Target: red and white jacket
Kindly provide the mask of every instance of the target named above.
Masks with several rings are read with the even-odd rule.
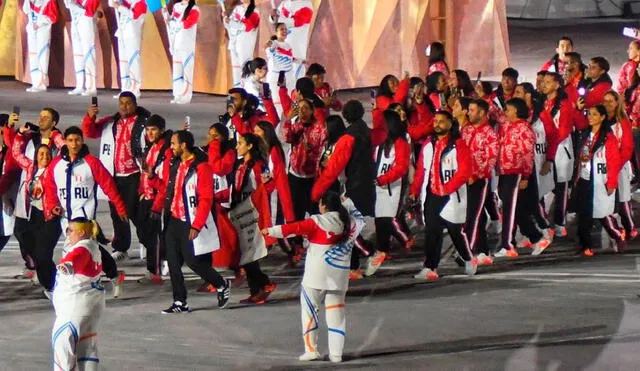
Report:
[[[325,81],[322,86],[315,88],[315,94],[322,99],[332,96],[333,92],[333,88]],[[325,107],[325,111],[327,116],[329,115],[329,109],[336,111],[341,111],[343,106],[342,102],[336,98],[331,106]]]
[[[209,143],[208,152],[208,161],[212,169],[214,186],[214,201],[216,205],[228,209],[230,206],[232,182],[229,181],[229,176],[233,171],[237,156],[236,151],[232,149],[227,150],[223,155],[221,148],[221,142],[216,140]]]
[[[229,16],[229,24],[227,28],[230,32],[230,37],[236,37],[242,32],[247,32],[247,33],[257,31],[260,21],[260,16],[256,8],[248,18],[244,17],[248,8],[243,4],[239,4],[234,8]]]
[[[170,131],[166,131],[164,136],[161,138],[149,148],[144,161],[147,167],[151,170],[152,174],[151,178],[145,171],[141,172],[140,180],[138,190],[139,195],[146,200],[154,200],[159,191],[167,180],[164,177],[163,171],[165,163],[170,163],[173,153],[169,145],[170,139],[172,132]]]
[[[313,14],[313,10],[311,2],[307,0],[283,0],[278,7],[278,12],[281,18],[278,21],[285,23],[288,28],[296,27],[301,27],[306,25],[310,25]]]
[[[403,192],[403,180],[408,173],[411,153],[411,149],[409,143],[403,138],[397,138],[386,153],[384,143],[374,149],[374,160],[376,164],[376,194],[375,217],[396,217],[398,213],[398,209],[400,205]]]
[[[594,82],[589,82],[586,87],[587,91],[586,95],[584,99],[584,106],[586,110],[598,104],[602,104],[604,99],[604,95],[612,89],[612,83],[611,79],[608,74],[604,73],[599,79]]]
[[[59,16],[59,12],[56,0],[25,0],[23,4],[23,11],[27,17],[27,21],[30,26],[35,25],[41,27],[53,24],[57,22]]]
[[[629,60],[624,63],[619,72],[617,92],[624,97],[625,90],[629,88],[631,84],[633,77],[637,72],[636,72],[639,62],[633,60]]]
[[[472,162],[472,175],[471,177],[474,181],[480,179],[490,179],[492,175],[492,170],[496,167],[498,152],[498,136],[494,129],[489,124],[487,120],[477,125],[474,125],[470,123],[463,127],[461,131],[461,135],[470,151]]]
[[[558,109],[554,116],[551,115],[555,104],[554,100],[547,99],[544,104],[544,109],[540,114],[540,118],[544,125],[548,145],[547,150],[547,159],[551,161],[555,160],[558,147],[568,139],[573,131],[574,110],[571,103],[566,99],[562,100]],[[567,150],[572,151],[572,147]]]
[[[530,124],[525,120],[519,120],[515,122],[506,122],[500,125],[499,130],[499,145],[498,168],[500,175],[507,175],[518,174],[522,176],[522,179],[528,179],[532,173],[534,162],[534,150],[536,139],[535,134]]]
[[[125,204],[118,192],[114,179],[97,158],[89,153],[88,147],[84,145],[76,159],[72,161],[69,157],[67,147],[63,146],[59,155],[54,158],[47,168],[44,178],[44,184],[45,190],[43,200],[45,219],[50,220],[55,216],[50,212],[56,207],[62,207],[66,219],[70,220],[77,217],[84,217],[88,219],[95,219],[97,210],[97,190],[99,186],[114,205],[119,215],[126,216],[127,212]]]
[[[190,10],[186,18],[183,16],[187,6],[181,2],[177,2],[173,7],[168,26],[171,53],[174,54],[176,49],[184,50],[194,52],[197,30],[197,26],[200,16],[200,8],[195,4]]]
[[[314,178],[318,171],[319,162],[322,155],[327,138],[326,126],[324,121],[316,117],[315,123],[303,123],[298,120],[291,122],[291,120],[286,120],[283,125],[282,130],[286,142],[291,144],[289,171],[292,175],[303,178]]]
[[[553,58],[549,60],[544,64],[543,65],[540,70],[542,71],[553,72],[559,73],[560,75],[564,74],[566,69],[567,63],[560,59],[559,58],[557,54]],[[557,69],[556,66],[556,61],[557,63]]]
[[[427,76],[428,76],[436,72],[441,72],[446,76],[444,77],[449,77],[449,71],[446,64],[442,61],[438,61],[438,62],[431,64],[428,68]]]
[[[100,4],[99,0],[64,0],[65,5],[70,11],[71,15],[74,20],[82,16],[93,19]]]
[[[409,115],[409,120],[407,130],[412,142],[420,143],[433,133],[433,127],[434,115],[429,108],[426,103],[421,104],[414,104],[414,110]]]
[[[263,99],[263,103],[267,113],[257,110],[254,114],[247,118],[242,117],[240,112],[237,113],[230,119],[228,125],[230,138],[238,139],[238,137],[247,133],[252,133],[257,123],[261,121],[266,121],[271,123],[274,127],[278,125],[280,120],[277,112],[272,100],[270,99]]]
[[[265,184],[265,188],[271,197],[271,210],[272,216],[276,216],[277,206],[275,200],[279,202],[282,208],[283,214],[286,222],[292,222],[296,220],[294,211],[292,198],[287,175],[287,171],[284,158],[280,149],[273,147],[270,152],[268,165],[270,170],[272,179]]]
[[[634,142],[631,123],[628,119],[624,119],[616,122],[613,122],[611,128],[614,135],[618,142],[620,151],[620,156],[621,164],[624,164],[628,161],[630,161],[634,153]]]

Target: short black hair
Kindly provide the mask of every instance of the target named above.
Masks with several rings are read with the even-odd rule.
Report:
[[[353,123],[363,118],[365,112],[363,106],[361,102],[356,100],[350,100],[343,106],[342,115],[348,123]]]
[[[502,76],[505,77],[509,77],[517,81],[519,77],[519,72],[515,69],[511,67],[508,67],[502,71]]]
[[[69,135],[78,135],[83,138],[84,138],[82,130],[77,126],[70,126],[72,127],[68,127],[64,132],[64,136],[65,140]]]
[[[580,53],[576,52],[569,52],[565,54],[565,57],[569,58],[569,59],[577,61],[580,63],[582,63],[582,58]]]
[[[164,118],[160,115],[154,114],[147,119],[144,125],[146,127],[156,127],[159,129],[164,131],[166,126],[166,122]]]
[[[60,118],[58,111],[50,107],[46,107],[41,110],[49,112],[51,114],[53,122],[58,123]]]
[[[591,61],[596,64],[607,73],[608,73],[610,69],[610,65],[608,61],[603,57],[599,56],[592,58]]]
[[[193,135],[191,132],[184,130],[179,130],[173,133],[173,135],[175,135],[178,141],[178,143],[185,143],[188,150],[191,152],[194,150],[195,142]]]
[[[306,76],[309,77],[316,75],[326,74],[326,70],[325,67],[318,63],[312,63],[309,67],[306,73]]]
[[[511,105],[512,106],[516,109],[517,113],[517,117],[520,119],[528,119],[529,115],[529,109],[526,103],[523,99],[519,98],[513,98],[506,102],[507,106]]]
[[[244,99],[246,98],[247,94],[246,90],[242,88],[233,88],[228,91],[228,95],[237,93],[240,94],[241,98]]]
[[[452,124],[454,121],[454,119],[452,115],[449,111],[443,110],[439,110],[435,112],[435,115],[442,115],[446,117],[448,121],[450,121]]]
[[[7,125],[8,124],[9,116],[10,115],[6,114],[2,113],[4,114],[0,114],[0,127],[3,127]]]
[[[134,93],[130,91],[124,91],[119,94],[119,98],[127,97],[131,99],[135,106],[136,105],[137,107],[137,99]]]
[[[570,44],[573,48],[574,44],[573,41],[570,37],[566,36],[562,36],[558,41],[558,45],[561,41],[569,41]]]
[[[484,111],[488,114],[489,112],[489,106],[488,102],[483,99],[474,99],[468,104],[474,104],[478,106],[478,108],[479,108]]]

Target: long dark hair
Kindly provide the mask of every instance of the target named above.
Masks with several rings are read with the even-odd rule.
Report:
[[[464,96],[468,97],[472,95],[475,91],[474,87],[471,81],[469,74],[465,70],[457,69],[453,71],[456,76],[458,83],[458,89],[463,92]]]
[[[427,94],[435,93],[438,94],[440,93],[437,89],[438,82],[442,76],[443,78],[445,73],[438,71],[429,75],[427,78],[426,87],[427,85]]]
[[[430,66],[438,62],[444,62],[448,72],[449,67],[445,59],[446,57],[445,52],[445,48],[443,44],[439,42],[432,42],[430,45],[430,54],[428,58],[428,65]]]
[[[346,127],[342,118],[338,115],[330,115],[325,120],[327,135],[327,145],[330,146],[334,144],[344,135],[346,131]]]
[[[244,15],[244,18],[249,18],[253,13],[255,9],[255,0],[250,0],[250,3]]]
[[[606,108],[601,104],[591,107],[591,109],[596,109],[601,116],[604,116],[604,119],[601,125],[596,141],[591,148],[597,148],[604,145],[607,135],[612,132],[611,127],[611,122],[608,117]],[[586,131],[590,131],[590,129],[586,129]],[[588,136],[585,137],[588,138]]]
[[[532,84],[528,82],[523,83],[518,84],[525,92],[525,94],[530,94],[531,96],[533,108],[533,113],[531,121],[532,124],[536,122],[540,114],[544,108],[544,100],[540,93],[536,89]]]
[[[389,74],[389,75],[384,76],[380,83],[380,84],[377,91],[377,96],[385,96],[391,98],[394,96],[394,95],[389,88],[389,81],[394,78],[397,80],[397,77],[393,75]]]
[[[339,217],[343,224],[343,237],[340,243],[344,243],[348,240],[350,229],[351,231],[351,224],[350,217],[348,212],[342,204],[339,196],[337,192],[331,191],[327,191],[321,198],[320,202],[326,207],[329,212],[339,212]]]
[[[266,152],[264,149],[265,146],[261,138],[256,135],[252,133],[246,133],[241,136],[247,144],[252,146],[249,152],[251,159],[253,163],[260,161],[265,162],[264,152]]]
[[[547,72],[544,76],[551,76],[559,85],[553,107],[551,111],[551,116],[553,117],[559,111],[561,104],[563,100],[569,98],[563,86],[563,79],[561,75],[557,73]]]
[[[386,156],[388,156],[391,149],[398,138],[405,138],[407,131],[406,123],[401,120],[400,115],[396,111],[387,109],[383,113],[384,117],[387,127],[387,136],[383,144],[384,151]]]
[[[183,14],[183,16],[182,20],[186,20],[191,10],[195,5],[196,4],[195,0],[189,0],[189,2]],[[177,0],[176,2],[180,2],[181,1]]]
[[[267,159],[270,153],[271,149],[275,147],[279,152],[283,159],[285,159],[285,154],[281,143],[272,124],[268,122],[264,121],[260,121],[256,124],[264,133],[264,141],[266,144],[268,152],[264,154]]]
[[[244,65],[242,69],[242,78],[245,78],[253,75],[257,69],[263,68],[268,65],[267,64],[266,60],[260,57],[258,57],[251,60],[247,61]]]
[[[324,102],[318,96],[315,92],[315,86],[312,79],[308,77],[302,77],[296,81],[296,85],[295,86],[299,93],[306,99],[312,101],[312,108],[324,108],[325,106]]]
[[[222,138],[220,141],[221,156],[224,156],[226,152],[230,150],[234,150],[235,144],[235,140],[229,139],[229,131],[227,127],[223,124],[218,122],[211,125],[209,129],[215,129],[219,133]]]

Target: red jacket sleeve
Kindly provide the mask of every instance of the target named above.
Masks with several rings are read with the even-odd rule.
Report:
[[[409,194],[417,198],[420,194],[425,175],[425,171],[423,163],[424,159],[423,152],[424,146],[428,143],[425,143],[422,147],[419,154],[418,159],[416,163],[416,167],[413,182],[410,187]]]
[[[623,162],[621,161],[620,152],[618,146],[618,141],[612,133],[608,133],[605,142],[605,149],[607,168],[607,179],[606,186],[612,189],[616,189],[618,184],[618,179],[619,173],[622,167]]]
[[[272,181],[265,185],[269,193],[273,192],[267,188],[269,187],[277,189],[278,194],[278,199],[282,208],[286,222],[292,222],[296,220],[294,211],[292,198],[286,170],[284,158],[281,155],[280,151],[274,147],[271,152],[271,157],[273,164],[272,174],[273,178]]]
[[[25,137],[21,134],[19,134],[14,137],[13,144],[11,147],[11,153],[16,162],[20,168],[27,170],[29,166],[33,166],[34,162],[25,156],[24,151],[24,143]]]
[[[380,146],[384,141],[387,135],[387,128],[383,113],[383,110],[377,108],[372,111],[372,129],[371,131],[372,147]]]
[[[220,141],[213,141],[209,144],[208,153],[208,161],[211,167],[212,173],[219,176],[225,176],[233,171],[233,167],[236,160],[236,155],[234,150],[228,150],[222,157],[220,154],[221,151],[220,146],[221,145]]]
[[[1,130],[2,130],[4,137],[4,141],[7,146],[7,147],[12,148],[13,141],[17,134],[16,130],[7,126],[3,126]]]
[[[620,154],[622,165],[628,161],[632,158],[634,151],[634,143],[631,122],[625,119],[621,121],[620,125],[622,126],[622,136],[620,146]]]
[[[188,29],[192,27],[197,24],[198,21],[200,16],[200,12],[198,9],[192,8],[189,13],[187,17],[183,21],[182,20],[184,29]]]
[[[54,24],[57,22],[59,14],[57,3],[57,1],[53,0],[49,0],[46,4],[45,8],[42,13],[43,14],[48,17],[52,24]]]
[[[457,170],[450,180],[443,185],[443,189],[446,194],[451,194],[458,190],[461,186],[465,184],[472,174],[472,163],[469,149],[461,138],[456,141],[456,149],[458,169]]]
[[[320,198],[331,186],[336,180],[342,171],[346,168],[352,153],[355,143],[355,139],[349,135],[343,135],[337,142],[333,153],[329,159],[325,169],[316,181],[312,189],[311,199],[316,203]]]
[[[544,63],[540,70],[543,71],[548,71],[551,67],[553,64],[554,63],[550,60],[549,60],[545,63]]]
[[[163,162],[162,176],[163,180],[152,206],[152,211],[158,213],[159,213],[163,210],[169,182],[171,164],[170,157]]]
[[[434,116],[429,109],[426,104],[420,104],[415,106],[416,109],[410,117],[409,119],[408,132],[410,137],[412,141],[419,142],[423,140],[427,137],[432,134],[433,130],[433,120]]]
[[[544,127],[547,144],[547,151],[546,156],[548,161],[554,161],[559,143],[557,139],[558,137],[558,130],[555,126],[553,119],[548,111],[542,111],[540,114],[540,118],[542,121]]]
[[[310,218],[305,219],[305,220],[297,222],[285,224],[280,226],[282,232],[282,236],[286,237],[293,236],[309,236],[315,233],[318,229],[318,227],[314,220]]]
[[[573,108],[572,113],[573,119],[573,123],[576,130],[582,130],[586,129],[589,125],[587,117],[582,111],[577,109],[578,108]]]
[[[285,118],[289,116],[288,115],[291,109],[292,104],[292,100],[290,96],[287,94],[287,90],[286,87],[280,87],[278,91],[279,96],[283,111],[283,115]]]
[[[96,119],[94,116],[93,118],[85,114],[82,120],[82,129],[84,137],[91,138],[100,138],[102,134],[102,130],[104,125],[109,121],[113,120],[113,116],[108,116],[96,121]]]
[[[62,258],[59,263],[64,263],[71,262],[75,271],[79,267],[84,267],[89,264],[92,260],[91,253],[86,248],[82,247],[76,247]]]
[[[132,10],[133,15],[133,19],[136,20],[143,16],[147,13],[148,8],[147,7],[146,1],[142,0],[140,0],[135,4],[131,10]]]
[[[533,171],[534,163],[535,144],[536,140],[535,132],[533,130],[530,126],[527,126],[523,132],[521,141],[524,148],[523,170],[522,179],[529,179]]]
[[[610,91],[612,86],[611,83],[605,82],[607,83],[599,83],[586,95],[584,104],[587,109],[599,104],[602,104],[605,94]]]
[[[263,103],[265,107],[266,111],[266,121],[270,122],[275,128],[280,122],[280,118],[277,111],[272,99],[263,99]]]
[[[108,171],[97,158],[91,155],[89,155],[84,158],[88,165],[90,166],[92,174],[96,183],[97,183],[107,196],[110,202],[114,204],[119,216],[127,216],[127,211],[126,206],[117,189],[115,181]]]
[[[406,140],[399,138],[394,142],[395,150],[395,160],[391,168],[388,172],[378,177],[377,180],[378,185],[382,186],[393,182],[403,177],[407,174],[409,169],[410,155],[411,152],[409,143]],[[383,151],[383,147],[380,147],[379,151]]]
[[[94,17],[97,10],[99,6],[99,0],[87,0],[84,6],[85,10],[85,15],[88,17]]]
[[[294,27],[302,27],[302,26],[310,24],[312,19],[313,14],[313,10],[311,8],[307,7],[303,7],[298,10],[294,13],[292,17],[294,22]]]
[[[213,204],[213,176],[210,165],[207,162],[203,162],[197,165],[196,169],[198,180],[196,191],[198,202],[194,219],[191,224],[191,227],[199,231],[202,229],[206,222],[207,218],[211,211]]]
[[[43,201],[43,208],[46,213],[50,213],[55,207],[60,206],[60,202],[58,197],[58,193],[57,186],[55,182],[53,171],[58,162],[60,161],[61,157],[57,156],[57,157],[53,159],[46,169],[44,174],[44,178],[42,182],[44,190]],[[51,218],[45,218],[48,220]]]
[[[394,95],[393,101],[394,103],[398,103],[403,105],[406,103],[409,92],[410,86],[410,80],[408,79],[404,79],[400,81],[395,94]]]

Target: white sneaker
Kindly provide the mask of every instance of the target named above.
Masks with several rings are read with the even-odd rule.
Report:
[[[82,96],[89,96],[93,97],[98,96],[98,94],[97,90],[93,89],[95,90],[87,90],[81,93]]]
[[[52,301],[53,293],[53,291],[48,290],[44,289],[46,290],[43,290],[43,293],[48,300],[51,301]]]
[[[164,277],[168,277],[169,275],[169,269],[168,262],[165,260],[162,261],[161,270],[161,275]]]
[[[434,281],[438,279],[439,277],[436,271],[429,268],[422,268],[420,272],[417,273],[419,274],[414,275],[414,278]]]
[[[386,253],[380,251],[376,251],[373,256],[371,256],[367,259],[366,266],[364,273],[365,276],[371,276],[375,274],[375,273],[380,267],[386,258]]]
[[[46,92],[47,90],[47,88],[45,87],[31,87],[26,89],[26,92],[33,93]]]
[[[481,253],[476,256],[476,260],[479,266],[480,265],[488,265],[493,264],[493,258],[490,256],[485,254],[485,253]]]
[[[141,260],[146,260],[146,247],[145,249],[144,245],[140,244],[139,247],[139,256]]]
[[[302,361],[311,361],[316,360],[320,358],[320,356],[318,352],[305,352],[305,353],[300,356],[299,355],[299,360]]]
[[[339,356],[329,355],[329,358],[332,363],[341,363],[342,361],[342,356]]]
[[[551,243],[551,241],[543,237],[535,244],[534,243],[534,248],[531,255],[534,256],[540,255],[547,248],[548,248]]]
[[[496,257],[507,257],[507,254],[508,250],[504,248],[502,248],[493,255]]]
[[[555,233],[555,237],[566,237],[568,234],[567,230],[565,226],[556,225],[554,228]]]
[[[478,261],[474,258],[473,258],[469,261],[465,261],[465,272],[468,276],[472,276],[476,274],[478,265]]]
[[[176,104],[178,100],[175,98],[171,100],[170,99],[170,104]]]
[[[84,90],[83,88],[76,88],[71,91],[68,92],[68,95],[77,96],[79,96],[83,94]]]
[[[497,221],[490,221],[487,231],[490,234],[500,234],[502,231],[502,226],[499,220],[495,220]]]
[[[125,260],[129,258],[129,257],[127,253],[128,252],[114,251],[111,255],[114,260],[118,263]]]
[[[175,104],[183,105],[188,104],[190,104],[191,100],[183,99],[177,99],[175,102]]]
[[[550,240],[548,241],[553,241],[554,235],[555,237],[555,232],[553,229],[549,228],[542,230],[542,233],[544,238]]]

